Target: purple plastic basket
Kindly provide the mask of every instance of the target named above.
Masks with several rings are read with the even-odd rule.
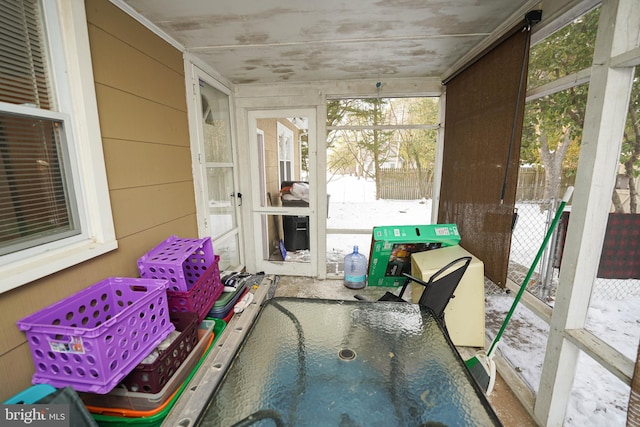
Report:
[[[26,333],[36,371],[32,379],[33,384],[46,383],[58,388],[70,386],[76,390],[103,394],[109,392],[129,373],[161,342],[176,328],[170,321],[166,290],[166,280],[116,278],[108,278],[18,321],[17,326]]]
[[[196,312],[199,316],[199,321],[202,322],[224,290],[224,286],[221,281],[219,266],[219,256],[215,256],[215,261],[204,273],[194,286],[186,292],[167,290],[168,306],[171,312]]]
[[[166,279],[168,283],[168,290],[185,292],[192,288],[205,271],[214,261],[214,253],[210,237],[199,239],[189,239],[179,238],[173,235],[139,258],[137,264],[141,278]]]

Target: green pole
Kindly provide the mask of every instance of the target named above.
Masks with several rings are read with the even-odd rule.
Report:
[[[552,222],[548,230],[532,264],[514,300],[505,320],[502,325],[498,333],[492,343],[487,353],[487,357],[490,355],[500,339],[509,321],[513,314],[518,303],[526,288],[529,281],[534,272],[535,268],[543,254],[544,250],[554,231],[560,219],[562,213],[573,192],[574,187],[568,187],[562,200],[556,212]]]

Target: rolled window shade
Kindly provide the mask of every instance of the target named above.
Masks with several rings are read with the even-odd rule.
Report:
[[[443,172],[438,215],[438,223],[456,223],[462,237],[461,245],[485,262],[485,275],[500,286],[504,286],[508,267],[516,191],[525,94],[526,90],[520,90],[522,72],[526,78],[529,52],[528,45],[530,31],[510,31],[511,35],[446,82],[446,102],[444,136]]]

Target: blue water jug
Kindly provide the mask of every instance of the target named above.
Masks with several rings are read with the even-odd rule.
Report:
[[[344,284],[347,288],[354,289],[363,289],[366,285],[367,261],[367,257],[357,251],[359,246],[355,245],[352,253],[345,256],[344,261]]]

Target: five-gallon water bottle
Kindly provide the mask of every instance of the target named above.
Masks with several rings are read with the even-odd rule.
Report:
[[[347,288],[354,289],[363,289],[366,285],[367,257],[357,251],[359,246],[355,245],[352,253],[345,256],[344,261],[344,284]]]

